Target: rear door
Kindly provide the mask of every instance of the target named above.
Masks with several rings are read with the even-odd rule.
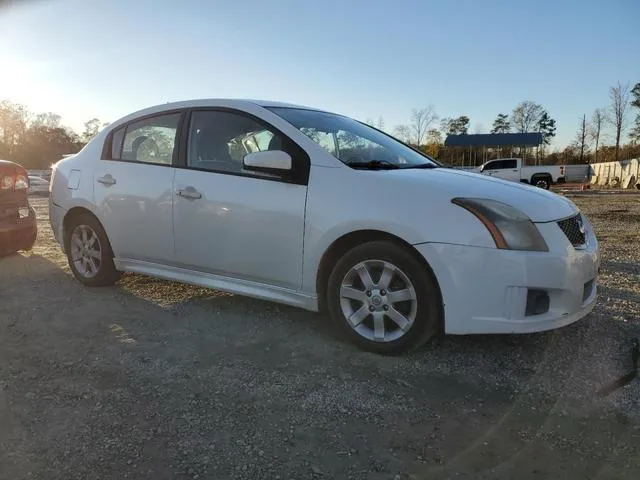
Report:
[[[172,226],[172,211],[173,203],[172,186],[174,171],[173,163],[177,155],[178,133],[183,115],[183,111],[173,111],[136,120],[114,131],[107,140],[105,158],[100,161],[94,173],[94,195],[100,218],[110,240],[116,257],[162,263],[173,259],[174,249]]]

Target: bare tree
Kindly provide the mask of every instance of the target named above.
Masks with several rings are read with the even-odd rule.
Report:
[[[438,118],[438,116],[435,111],[434,107],[431,105],[421,109],[413,109],[411,115],[409,125],[399,125],[394,130],[395,134],[402,139],[414,145],[419,146],[425,143],[426,135],[429,128]]]
[[[97,118],[93,118],[83,123],[85,128],[85,129],[81,135],[81,138],[84,143],[87,143],[100,132],[101,129],[105,127],[110,123],[106,122],[103,122]]]
[[[32,126],[42,126],[52,128],[56,128],[60,126],[61,119],[60,115],[58,115],[52,112],[45,112],[36,115],[32,123]]]
[[[384,124],[385,126],[384,120],[382,116],[379,116],[377,122],[372,118],[367,118],[364,123],[373,127],[379,130],[385,131],[384,130]]]
[[[427,133],[427,143],[430,144],[436,144],[441,145],[443,142],[442,138],[442,134],[439,130],[434,128],[435,129],[430,129]]]
[[[23,141],[31,118],[31,113],[24,105],[12,103],[6,100],[0,101],[0,140],[2,153],[8,155],[12,155]]]
[[[615,130],[615,160],[619,161],[620,140],[622,132],[623,132],[626,126],[627,115],[629,108],[629,83],[622,85],[617,81],[617,85],[610,87],[609,94],[611,101],[610,112],[610,116],[609,120]]]
[[[602,127],[605,121],[605,110],[598,108],[594,110],[589,131],[589,138],[595,142],[594,159],[594,163],[597,163],[598,157],[598,151],[601,134]]]
[[[514,109],[511,116],[511,124],[514,128],[516,132],[525,133],[533,131],[539,131],[541,122],[546,113],[542,105],[532,101],[527,100],[519,103]],[[523,165],[526,161],[527,157],[527,146],[521,146],[520,151],[523,158]],[[546,136],[543,133],[543,142]]]
[[[407,143],[411,143],[411,133],[410,128],[406,125],[399,125],[394,128],[394,135],[401,140]]]
[[[586,121],[586,115],[584,115],[580,122],[576,136],[575,143],[580,150],[580,163],[584,163],[584,157],[585,153],[588,149],[588,137],[589,127]]]
[[[544,109],[541,105],[531,101],[523,101],[514,108],[511,118],[511,123],[518,133],[519,132],[524,133],[532,131],[533,127],[537,128],[541,118],[544,113]]]

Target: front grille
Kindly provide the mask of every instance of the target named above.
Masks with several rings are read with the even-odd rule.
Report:
[[[559,226],[574,247],[585,246],[585,236],[583,224],[582,219],[580,214],[578,214],[573,217],[557,222]]]

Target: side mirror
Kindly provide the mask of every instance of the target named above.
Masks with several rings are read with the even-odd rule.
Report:
[[[246,170],[259,171],[269,173],[281,174],[292,170],[292,160],[289,154],[280,150],[266,150],[268,151],[255,152],[245,155],[243,159],[243,165]]]

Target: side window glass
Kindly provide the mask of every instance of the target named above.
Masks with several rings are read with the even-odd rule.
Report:
[[[326,132],[321,131],[313,128],[302,127],[300,130],[311,139],[320,146],[333,156],[337,157],[338,155],[336,147],[336,139],[332,133]]]
[[[246,116],[230,112],[214,111],[194,111],[191,116],[188,145],[187,160],[187,166],[206,170],[235,173],[255,173],[243,169],[243,160],[245,155],[255,152],[269,150],[283,150],[292,155],[282,138],[264,125]]]
[[[483,169],[483,171],[494,170],[496,167],[497,162],[491,162],[493,163],[488,163]]]
[[[153,117],[127,125],[122,144],[122,160],[168,165],[172,163],[176,141],[176,136],[181,113]],[[114,142],[117,135],[114,134]]]
[[[498,161],[493,163],[493,169],[495,169],[496,170],[505,168],[504,166],[505,162],[503,161]]]
[[[510,169],[516,169],[517,167],[517,161],[515,160],[508,160],[504,161],[504,165],[505,164],[503,168]]]

